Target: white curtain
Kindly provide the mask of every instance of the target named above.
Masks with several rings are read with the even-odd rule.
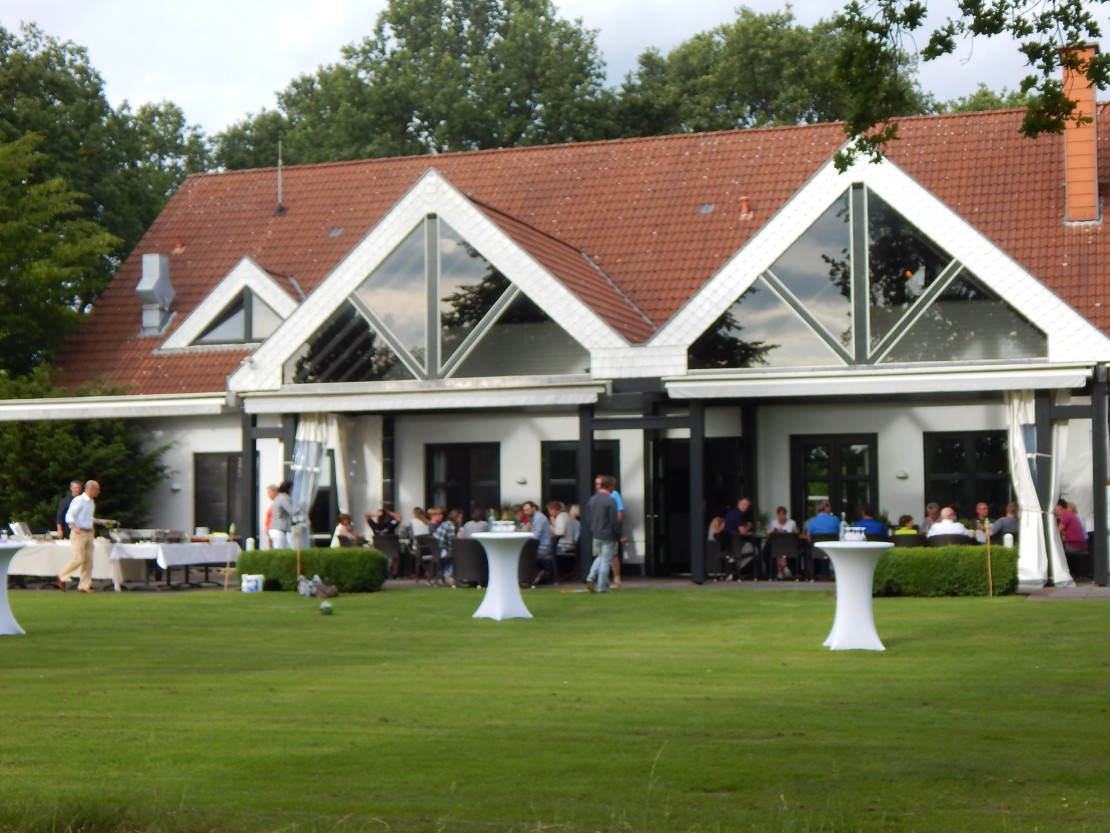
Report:
[[[301,529],[307,529],[307,516],[317,492],[320,480],[321,468],[326,458],[327,430],[327,415],[311,413],[301,416],[296,430],[292,461],[293,483],[291,496],[294,509],[294,522],[303,525]],[[301,544],[306,545],[306,541],[311,541],[311,530],[302,533]]]
[[[338,511],[342,513],[351,514],[350,482],[354,466],[354,462],[351,456],[351,436],[355,420],[349,417],[329,415],[329,433],[332,438],[331,443],[335,453],[335,483]]]
[[[1047,519],[1048,531],[1050,570],[1054,585],[1058,587],[1074,586],[1075,583],[1068,568],[1061,537],[1054,516],[1049,515]],[[1067,451],[1069,427],[1067,420],[1053,422],[1052,429],[1053,455],[1052,460],[1052,486],[1050,506],[1055,506],[1063,491],[1062,474]],[[1062,406],[1070,405],[1070,392],[1059,390],[1056,394],[1056,404]]]
[[[1044,521],[1041,505],[1037,494],[1034,475],[1037,457],[1035,433],[1031,428],[1035,426],[1034,398],[1032,391],[1012,391],[1007,393],[1007,404],[1009,419],[1009,450],[1011,477],[1019,507],[1019,525],[1018,544],[1019,548],[1018,577],[1020,589],[1027,591],[1043,587],[1047,580],[1047,558]]]

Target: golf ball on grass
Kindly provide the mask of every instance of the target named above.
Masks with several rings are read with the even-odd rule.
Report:
[[[319,609],[321,614],[326,615],[332,615],[333,611],[333,607],[331,603],[326,601],[320,603]]]

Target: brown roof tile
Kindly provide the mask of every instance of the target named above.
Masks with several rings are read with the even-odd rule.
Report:
[[[163,339],[138,337],[141,307],[135,292],[143,252],[170,253],[176,327],[242,257],[249,256],[272,274],[290,276],[309,294],[430,167],[438,171],[632,343],[644,341],[678,311],[834,154],[844,141],[840,124],[826,124],[291,167],[283,169],[284,214],[277,212],[277,171],[271,169],[193,176],[183,184],[104,293],[83,329],[58,359],[70,384],[102,377],[140,393],[181,393],[218,390],[246,353],[236,349],[168,356],[154,350]],[[1102,263],[1110,262],[1110,245],[1101,225],[1070,226],[1064,223],[1063,141],[1056,136],[1024,140],[1018,132],[1020,110],[904,119],[889,157],[1106,332],[1110,330],[1110,314],[1101,304],[1108,286]],[[1110,115],[1099,105],[1099,145],[1110,141]],[[1110,160],[1103,152],[1099,183],[1110,181]],[[746,201],[752,217],[741,216]]]

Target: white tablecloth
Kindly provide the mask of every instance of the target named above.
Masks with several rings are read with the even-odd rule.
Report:
[[[239,544],[232,542],[168,544],[113,544],[109,539],[97,537],[94,541],[94,552],[92,576],[94,580],[111,580],[118,590],[125,581],[144,581],[146,577],[145,566],[136,562],[153,561],[162,569],[207,564],[236,564],[240,550]],[[9,575],[56,577],[73,556],[69,540],[28,544],[16,553],[9,568]]]
[[[204,542],[176,544],[116,544],[111,548],[110,558],[114,561],[138,559],[143,560],[153,560],[163,569],[186,566],[210,564],[236,564],[240,549],[239,544],[235,542]]]
[[[61,570],[72,558],[72,549],[69,541],[29,543],[17,552],[13,558],[9,570],[10,575],[57,577]],[[99,580],[116,579],[110,557],[113,545],[107,538],[95,538],[94,543],[94,552],[92,578]]]
[[[836,585],[836,608],[832,630],[823,644],[833,650],[885,650],[874,624],[872,592],[875,568],[882,555],[894,545],[889,542],[818,542],[814,544],[829,555],[835,569]]]
[[[524,543],[532,537],[530,533],[475,533],[472,537],[480,541],[486,552],[489,566],[489,580],[483,601],[473,617],[500,620],[515,618],[533,618],[522,599],[519,583],[519,559]]]

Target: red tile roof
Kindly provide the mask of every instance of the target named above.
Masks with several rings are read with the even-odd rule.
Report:
[[[270,169],[193,176],[179,189],[102,296],[86,325],[58,357],[67,382],[74,385],[101,377],[141,394],[217,391],[248,351],[237,349],[173,355],[158,353],[159,344],[245,255],[272,273],[291,276],[309,294],[429,168],[435,168],[629,341],[640,344],[679,310],[834,154],[845,139],[840,124],[827,124],[288,167],[283,171],[283,213],[277,213],[277,171]],[[1110,262],[1110,242],[1102,225],[1065,225],[1063,140],[1056,135],[1028,141],[1018,134],[1021,110],[911,118],[901,121],[900,138],[889,150],[890,159],[955,210],[1104,331],[1110,332],[1110,312],[1102,304],[1107,281],[1100,264]],[[139,337],[141,305],[135,291],[144,252],[169,253],[176,317],[162,337]],[[1110,141],[1110,114],[1099,104],[1099,145]],[[1099,182],[1110,181],[1110,159],[1102,153]],[[741,215],[746,200],[753,216]]]

